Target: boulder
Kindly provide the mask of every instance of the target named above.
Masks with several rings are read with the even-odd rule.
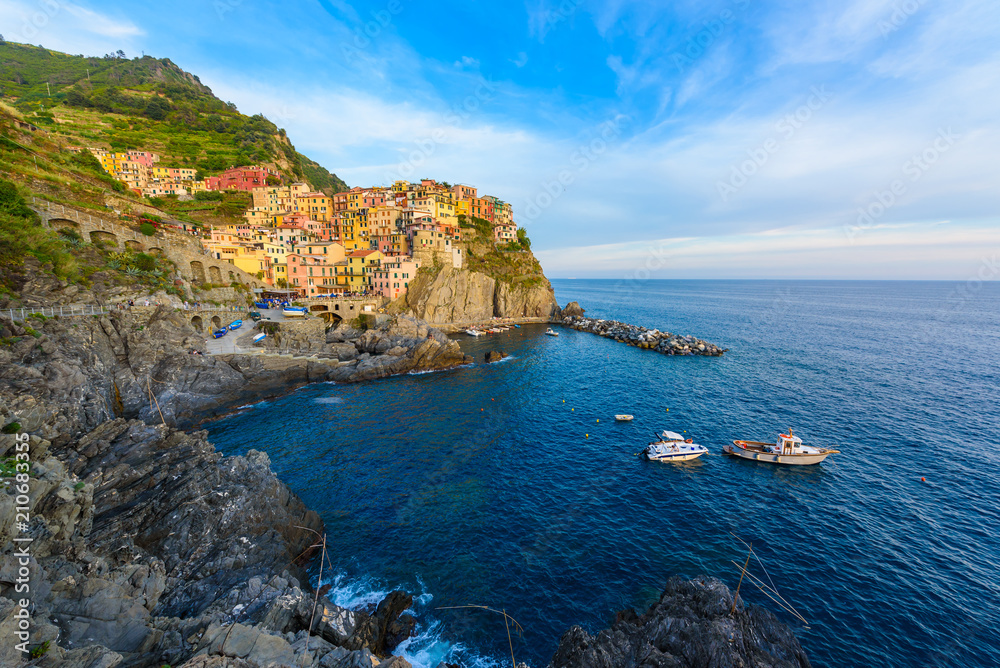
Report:
[[[570,301],[561,311],[561,317],[581,317],[584,315],[585,311],[577,301]]]
[[[735,614],[731,614],[733,595],[725,584],[714,578],[698,578],[688,581],[674,576],[668,583],[659,600],[640,616],[632,610],[620,612],[611,628],[593,636],[576,625],[564,634],[548,668],[612,668],[629,665],[658,666],[700,666],[706,668],[727,668],[735,666],[786,668],[809,668],[810,664],[792,630],[763,608],[738,606]]]
[[[485,358],[485,363],[491,363],[498,362],[506,358],[507,354],[502,351],[498,350],[494,350],[486,353]]]

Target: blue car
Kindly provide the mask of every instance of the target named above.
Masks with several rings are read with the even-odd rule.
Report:
[[[220,328],[222,329],[218,329],[213,332],[213,337],[217,339],[222,337],[225,336],[229,329],[225,328]]]

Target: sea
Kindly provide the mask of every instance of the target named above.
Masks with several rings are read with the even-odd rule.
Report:
[[[322,579],[336,603],[362,609],[396,588],[412,592],[418,633],[398,649],[417,668],[433,668],[441,661],[481,668],[524,662],[535,668],[546,667],[563,633],[575,624],[595,633],[611,624],[617,610],[648,607],[671,576],[720,578],[734,589],[750,556],[740,593],[748,603],[769,608],[794,630],[814,666],[999,666],[1000,646],[1000,284],[980,281],[942,282],[650,280],[552,280],[560,304],[576,299],[589,315],[699,337],[729,349],[722,357],[666,356],[560,326],[558,338],[544,335],[544,325],[478,338],[455,335],[475,363],[461,368],[353,384],[315,384],[205,424],[213,444],[227,455],[265,449],[276,474],[324,519],[330,556]],[[735,439],[770,441],[789,429],[808,443],[840,450],[818,466],[782,467],[725,457],[721,447]],[[710,451],[689,463],[644,462],[637,454],[663,429],[681,432]],[[511,356],[501,363],[484,364],[485,353],[499,349]],[[613,420],[622,413],[635,415],[632,423]]]

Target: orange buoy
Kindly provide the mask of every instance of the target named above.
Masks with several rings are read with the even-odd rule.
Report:
[[[922,482],[926,482],[926,478],[924,477],[922,477],[921,480]]]

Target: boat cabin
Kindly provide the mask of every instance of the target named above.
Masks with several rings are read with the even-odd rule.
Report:
[[[779,434],[776,446],[777,452],[781,454],[798,454],[802,453],[802,439],[790,433],[788,434]]]

